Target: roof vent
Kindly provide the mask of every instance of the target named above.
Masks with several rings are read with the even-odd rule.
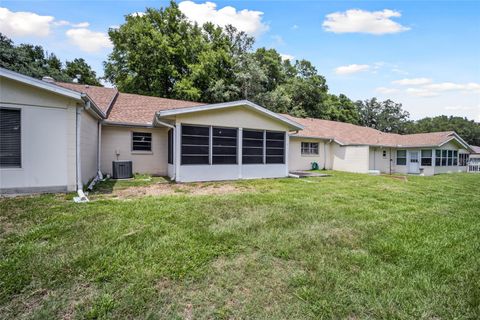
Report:
[[[52,77],[48,76],[44,76],[42,77],[42,81],[44,81],[50,83],[54,83],[55,81]]]

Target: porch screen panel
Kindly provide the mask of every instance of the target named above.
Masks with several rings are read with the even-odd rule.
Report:
[[[264,131],[254,130],[248,130],[244,129],[242,139],[242,164],[263,164],[264,148]]]
[[[181,165],[197,165],[195,164],[203,165],[209,165],[209,156],[210,148],[209,144],[210,138],[210,128],[201,126],[195,126],[181,125]]]
[[[170,129],[168,132],[168,164],[173,164],[173,129]]]
[[[212,154],[212,164],[237,164],[237,142],[238,130],[234,128],[230,128],[212,127],[212,141],[213,145]]]
[[[285,146],[285,133],[283,132],[266,131],[266,164],[284,164]]]

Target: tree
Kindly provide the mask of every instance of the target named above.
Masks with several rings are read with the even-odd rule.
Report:
[[[402,104],[396,103],[389,99],[379,103],[375,97],[368,100],[362,101],[357,101],[356,103],[359,113],[360,119],[359,123],[364,126],[370,127],[384,132],[405,133],[409,124],[409,113],[402,109]]]
[[[441,131],[454,131],[462,137],[468,144],[479,146],[480,144],[480,124],[463,117],[459,117],[442,115],[442,116],[424,118],[413,122],[407,128],[408,133],[438,132]]]
[[[72,79],[77,79],[78,83],[92,85],[101,86],[100,82],[96,75],[96,72],[92,70],[90,64],[89,66],[83,58],[75,58],[72,62],[66,61],[66,67],[65,71],[68,76]]]
[[[22,44],[15,46],[12,40],[0,33],[0,67],[1,67],[39,79],[45,76],[49,76],[58,81],[70,82],[78,73],[82,74],[82,72],[77,72],[72,75],[69,71],[69,62],[67,62],[67,67],[65,70],[61,61],[55,54],[46,52],[41,46],[28,44]],[[76,59],[73,61],[81,61],[85,73],[94,77],[89,80],[92,84],[100,85],[95,74],[90,67],[83,59]],[[96,83],[92,80],[95,79]],[[78,63],[74,63],[76,66]]]

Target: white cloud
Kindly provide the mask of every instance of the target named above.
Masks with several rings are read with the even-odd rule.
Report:
[[[285,42],[283,38],[279,35],[274,35],[270,37],[273,39],[273,45],[276,46],[281,46],[285,45]]]
[[[295,30],[299,29],[299,26],[295,24],[294,24],[291,29]]]
[[[445,82],[441,83],[436,83],[430,84],[424,87],[427,89],[440,92],[449,91],[476,91],[480,92],[480,83],[472,83],[474,82],[464,84],[449,82]]]
[[[82,23],[72,24],[71,25],[72,27],[77,28],[86,28],[90,26],[90,23],[88,22],[80,22]]]
[[[402,85],[407,85],[405,86],[414,85],[423,85],[431,83],[433,81],[429,78],[406,78],[404,79],[392,81],[393,84]]]
[[[401,17],[401,13],[397,11],[386,9],[382,11],[375,11],[371,12],[358,9],[351,9],[344,12],[335,12],[327,15],[322,25],[326,31],[337,33],[366,33],[378,35],[403,32],[404,31],[410,30],[410,28],[404,26],[390,19]]]
[[[90,53],[97,52],[103,49],[110,48],[112,47],[112,43],[111,43],[107,34],[102,32],[97,32],[84,28],[77,28],[73,29],[70,29],[65,32],[70,41],[77,46],[82,50]]]
[[[430,90],[422,88],[407,88],[406,91],[408,94],[420,97],[431,97],[438,96],[439,94]]]
[[[335,73],[340,75],[351,74],[368,71],[370,68],[370,66],[365,64],[351,64],[349,65],[337,67],[335,70]]]
[[[283,61],[288,60],[292,61],[296,58],[293,55],[285,54],[280,53],[280,55]]]
[[[234,27],[251,35],[259,35],[268,30],[268,25],[262,22],[262,18],[263,12],[244,9],[245,10],[238,10],[231,6],[226,6],[220,9],[217,9],[217,5],[212,2],[206,2],[202,4],[201,3],[197,4],[192,1],[183,1],[179,3],[179,8],[189,19],[198,23],[201,25],[207,22],[211,22],[223,27],[229,24],[233,25]]]
[[[54,20],[54,16],[43,16],[30,12],[13,12],[6,8],[0,8],[0,31],[10,37],[34,36],[43,37],[48,36],[51,30],[50,29],[51,25]]]
[[[383,94],[389,94],[398,93],[399,91],[399,90],[395,88],[382,87],[378,87],[374,90],[378,93]]]
[[[137,17],[141,17],[145,15],[147,13],[143,12],[134,12],[130,14],[130,16]]]
[[[453,106],[448,106],[444,107],[445,110],[456,111],[460,110],[464,111],[473,110],[476,108],[472,106],[455,105]]]

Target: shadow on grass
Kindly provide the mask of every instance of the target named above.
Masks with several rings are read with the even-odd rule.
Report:
[[[117,190],[120,190],[132,187],[139,187],[148,186],[156,184],[167,184],[172,182],[168,177],[154,176],[147,175],[135,174],[133,178],[129,179],[112,179],[110,178],[100,182],[96,185],[92,191],[93,194],[110,194]]]

